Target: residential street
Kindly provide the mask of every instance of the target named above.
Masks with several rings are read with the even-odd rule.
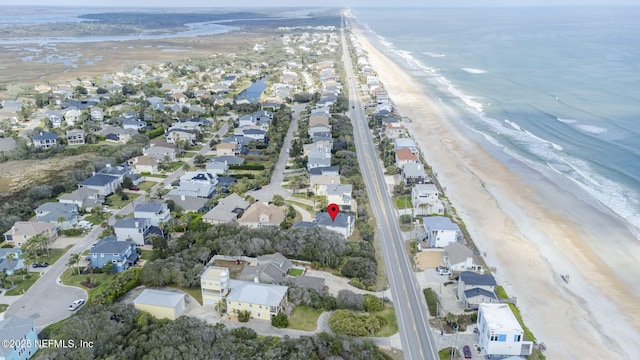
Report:
[[[354,127],[354,136],[359,162],[375,218],[378,225],[377,234],[382,244],[382,249],[392,296],[394,302],[402,345],[402,349],[406,359],[438,359],[437,349],[428,322],[425,300],[415,280],[414,275],[408,260],[403,237],[400,231],[395,209],[394,209],[378,158],[376,149],[373,143],[367,120],[360,97],[345,35],[342,29],[343,57],[344,65],[349,81],[350,104],[354,107],[349,113]]]

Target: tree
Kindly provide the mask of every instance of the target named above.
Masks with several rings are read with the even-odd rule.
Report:
[[[205,165],[206,159],[203,155],[199,154],[195,156],[194,155],[193,161],[194,165],[199,166]]]
[[[122,184],[122,188],[123,188],[127,189],[132,187],[134,185],[132,179],[126,176],[123,179]]]
[[[78,264],[80,260],[80,254],[78,253],[71,253],[68,261],[66,265],[66,266],[71,267],[71,266],[75,266],[79,275],[80,274]]]
[[[49,238],[43,234],[37,234],[30,239],[35,245],[38,250],[42,250],[46,251],[47,255],[48,257],[49,255],[49,249],[48,244],[49,246]],[[58,219],[58,222],[60,222],[60,219]]]
[[[250,319],[251,312],[248,310],[239,310],[238,312],[237,310],[238,321],[243,322],[248,322]]]
[[[280,312],[282,313],[277,314],[276,316],[272,317],[271,322],[272,326],[276,327],[277,328],[285,328],[289,325],[289,321],[287,317],[284,313]]]
[[[23,259],[27,272],[28,275],[30,266],[36,262],[36,260],[33,254],[30,253],[25,251],[26,252],[22,252],[21,256]]]
[[[277,194],[274,194],[272,198],[272,204],[276,206],[283,206],[285,205],[285,201],[283,197],[281,195]]]

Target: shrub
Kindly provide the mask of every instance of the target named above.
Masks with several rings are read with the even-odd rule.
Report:
[[[359,315],[346,310],[336,310],[329,319],[329,323],[331,330],[338,334],[341,334],[353,336],[367,336],[375,334],[378,331],[384,326],[379,317],[371,315]]]
[[[250,316],[251,314],[249,310],[241,310],[237,312],[238,320],[241,322],[247,322],[250,320]]]
[[[383,310],[384,306],[382,300],[379,298],[373,295],[369,294],[365,294],[364,296],[363,294],[364,300],[364,310],[367,312],[375,312]]]
[[[63,232],[65,236],[74,237],[82,235],[83,231],[82,229],[76,228],[77,229],[72,229],[64,230]]]
[[[110,286],[102,288],[93,293],[93,295],[89,301],[93,304],[111,304],[123,295],[132,289],[138,286],[139,282],[140,270],[139,268],[133,268],[120,273],[116,274],[114,279]]]
[[[289,321],[287,317],[284,313],[280,313],[273,317],[272,316],[271,322],[272,326],[276,327],[277,328],[285,328],[289,325]]]
[[[436,316],[437,306],[437,300],[436,295],[431,288],[428,288],[423,290],[424,295],[428,306],[429,312],[431,316]]]

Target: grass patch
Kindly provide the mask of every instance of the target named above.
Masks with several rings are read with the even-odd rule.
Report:
[[[385,308],[381,311],[372,314],[381,317],[385,319],[387,323],[386,325],[382,327],[379,331],[375,333],[375,336],[380,337],[387,337],[397,333],[398,331],[398,326],[394,307],[390,305],[386,305]]]
[[[322,310],[303,305],[297,305],[294,309],[289,319],[289,324],[288,328],[299,330],[308,331],[312,331],[316,330],[318,317],[322,314]]]
[[[411,197],[410,195],[406,195],[404,196],[400,196],[396,197],[395,202],[396,208],[401,209],[408,209],[412,208]]]
[[[289,271],[288,275],[291,276],[296,277],[294,276],[299,276],[303,275],[304,271],[303,269],[293,268]]]
[[[107,219],[111,215],[107,213],[103,213],[102,217],[97,214],[91,214],[86,216],[85,219],[85,220],[90,222],[94,225],[98,225],[100,224]]]
[[[153,250],[150,250],[136,249],[137,253],[140,254],[140,258],[143,260],[151,261],[155,259],[155,254],[154,256]]]
[[[150,177],[163,179],[168,177],[168,175],[162,174],[148,174],[150,175],[145,175],[145,177]]]
[[[16,296],[21,295],[29,289],[40,277],[39,273],[31,273],[23,277],[22,275],[12,275],[8,278],[13,279],[15,286],[11,289],[5,292],[5,296]]]
[[[178,289],[192,296],[201,305],[203,304],[202,293],[200,288],[188,288],[184,287],[172,286],[172,288]]]
[[[437,299],[436,295],[431,288],[427,288],[423,290],[424,297],[428,306],[428,309],[431,316],[436,316],[437,306]]]
[[[167,172],[173,172],[177,170],[187,163],[183,162],[184,161],[174,161],[176,162],[172,162],[169,164]]]
[[[143,182],[138,185],[138,186],[141,190],[146,191],[150,190],[150,189],[158,183],[151,181],[143,181]]]
[[[302,203],[295,201],[289,200],[285,200],[285,203],[288,205],[295,205],[307,211],[311,214],[314,215],[315,213],[313,206]]]
[[[524,332],[524,340],[527,341],[531,341],[536,342],[536,339],[532,332],[528,329],[524,323],[522,316],[518,308],[513,304],[510,303],[508,304],[512,311],[515,316],[522,327]]]
[[[102,288],[110,286],[116,274],[82,274],[78,275],[76,268],[69,268],[63,272],[60,278],[65,285],[74,286],[83,289],[88,293],[88,297],[87,302],[92,296],[95,292]],[[80,282],[90,282],[98,286],[94,288],[87,288],[81,285]]]
[[[0,313],[5,312],[9,306],[8,304],[0,304]]]
[[[452,347],[446,347],[448,348],[441,349],[438,353],[439,359],[442,360],[450,360],[451,358]],[[461,354],[459,353],[461,352],[456,349],[454,349],[454,359],[461,359]]]
[[[111,195],[106,198],[111,205],[111,207],[113,207],[117,209],[121,209],[122,208],[135,199],[141,195],[139,194],[131,193],[127,193],[128,199],[129,200],[122,200],[120,195],[114,194]]]
[[[182,158],[192,158],[196,156],[197,154],[197,152],[184,152],[179,156]]]
[[[502,286],[498,286],[495,288],[495,292],[499,299],[507,299],[509,298],[506,292]]]

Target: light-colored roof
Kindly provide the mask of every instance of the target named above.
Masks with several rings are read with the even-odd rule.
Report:
[[[396,149],[397,148],[408,147],[416,147],[416,145],[414,141],[412,139],[408,138],[399,138],[394,140]]]
[[[511,310],[507,304],[479,304],[479,312],[481,312],[489,328],[495,332],[523,332],[522,328]]]
[[[141,304],[158,306],[169,307],[176,307],[183,299],[185,295],[181,293],[164,291],[149,289],[145,289],[142,293],[135,298],[134,304]]]
[[[438,191],[437,186],[434,184],[417,184],[413,186],[413,189],[419,194],[426,194],[437,193]]]
[[[25,235],[29,238],[38,234],[44,233],[48,231],[52,232],[55,231],[56,227],[54,224],[46,222],[32,221],[17,221],[11,228],[3,234],[10,235]]]
[[[215,221],[228,222],[232,221],[236,219],[238,215],[237,213],[233,212],[233,210],[238,209],[244,210],[248,208],[251,203],[243,199],[237,194],[234,193],[220,200],[216,206],[202,217],[205,220],[211,220]]]
[[[0,320],[0,339],[14,339],[16,340],[21,339],[27,334],[34,328],[34,323],[33,319],[27,318],[29,319],[14,317],[7,318],[9,319]],[[13,350],[7,346],[0,346],[0,354],[4,360],[4,356],[9,354]]]
[[[311,186],[316,185],[324,185],[337,184],[341,184],[341,180],[339,175],[312,175],[311,174],[310,179]]]
[[[229,284],[232,289],[230,293],[227,297],[227,301],[233,301],[247,303],[257,304],[276,307],[280,304],[282,300],[286,295],[288,287],[279,285],[265,284],[252,282],[238,281],[230,280]]]
[[[283,209],[274,205],[270,204],[266,204],[262,202],[255,202],[245,211],[243,215],[239,221],[241,223],[256,223],[261,222],[259,218],[263,215],[267,215],[269,220],[268,219],[268,223],[273,224],[280,224],[285,218],[285,213]]]
[[[449,259],[450,264],[455,265],[453,264],[458,264],[465,261],[469,258],[473,258],[473,253],[471,249],[470,249],[465,245],[456,242],[451,244],[444,247],[444,249]]]
[[[438,216],[432,216],[430,217],[423,217],[423,224],[425,229],[434,230],[439,230],[460,231],[459,226],[451,221],[448,217]]]

